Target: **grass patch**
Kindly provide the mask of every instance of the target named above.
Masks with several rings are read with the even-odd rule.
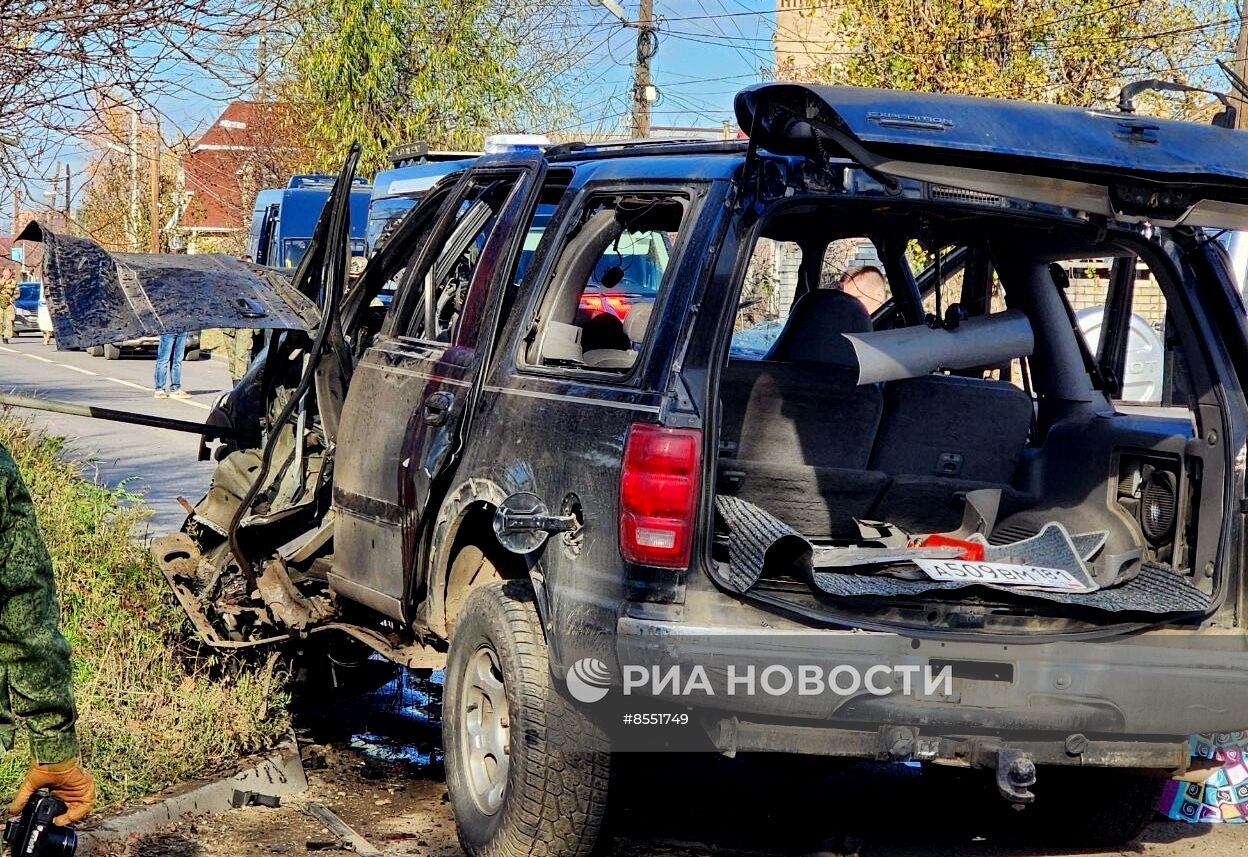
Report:
[[[198,646],[190,639],[189,624],[144,546],[135,543],[130,536],[149,511],[123,487],[111,490],[83,479],[82,465],[64,456],[64,440],[38,432],[27,423],[4,417],[0,419],[0,441],[11,450],[34,497],[43,533],[53,559],[62,613],[62,630],[73,649],[74,687],[79,716],[78,731],[85,761],[97,779],[99,807],[115,804],[228,765],[242,754],[271,747],[287,727],[285,676],[274,654],[263,660],[224,657]],[[20,746],[0,757],[0,788],[11,795],[28,763],[28,748]]]

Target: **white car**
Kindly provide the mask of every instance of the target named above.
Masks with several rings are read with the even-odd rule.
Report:
[[[124,341],[119,343],[110,343],[94,346],[89,346],[86,350],[89,355],[95,357],[102,356],[107,360],[119,360],[123,349],[130,350],[151,350],[154,354],[159,342],[159,337],[149,336]],[[184,361],[196,361],[201,359],[200,343],[199,334],[193,333],[187,336],[186,348],[184,357]]]

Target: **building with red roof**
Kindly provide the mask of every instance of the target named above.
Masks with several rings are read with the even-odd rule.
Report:
[[[290,142],[283,139],[279,128],[280,106],[270,102],[238,101],[231,103],[179,160],[185,204],[179,222],[180,229],[189,236],[187,251],[195,252],[197,247],[239,240],[245,235],[255,191],[269,180],[265,168],[271,161],[275,150],[291,151]]]

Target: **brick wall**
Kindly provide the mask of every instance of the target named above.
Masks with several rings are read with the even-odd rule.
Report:
[[[1088,307],[1104,305],[1109,281],[1110,259],[1073,261],[1064,265],[1070,277],[1069,300],[1076,311]],[[1165,297],[1143,261],[1137,263],[1132,311],[1146,320],[1157,330],[1161,330],[1164,324],[1166,307]]]

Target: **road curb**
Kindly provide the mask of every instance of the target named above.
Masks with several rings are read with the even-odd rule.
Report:
[[[79,831],[78,855],[90,854],[98,845],[137,835],[152,833],[185,816],[219,814],[231,809],[235,790],[266,795],[285,796],[302,793],[308,785],[297,744],[291,739],[280,744],[275,752],[258,763],[231,776],[210,782],[192,782],[177,786],[162,795],[155,803],[124,811],[87,830]]]

